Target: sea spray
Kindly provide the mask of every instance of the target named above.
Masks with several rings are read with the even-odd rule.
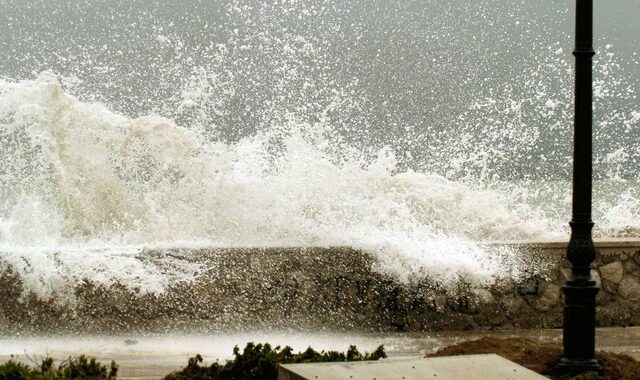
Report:
[[[21,180],[3,185],[2,244],[5,259],[28,280],[26,285],[45,295],[53,292],[52,288],[68,286],[88,278],[102,284],[121,282],[146,290],[160,291],[166,282],[187,280],[198,270],[197,266],[172,263],[173,272],[149,266],[135,257],[144,249],[194,244],[229,247],[250,246],[320,246],[349,245],[372,252],[380,258],[379,269],[404,279],[418,274],[436,276],[444,281],[455,281],[458,275],[465,274],[486,281],[517,266],[487,252],[472,241],[487,240],[539,239],[549,235],[545,219],[527,220],[510,212],[506,196],[491,190],[475,190],[435,174],[396,171],[396,162],[392,150],[382,149],[375,160],[367,163],[357,156],[353,161],[334,162],[321,148],[320,137],[304,129],[311,126],[290,119],[285,135],[276,139],[264,132],[234,143],[213,142],[166,119],[153,116],[131,119],[111,112],[101,104],[85,104],[64,92],[54,75],[45,72],[34,81],[3,82],[0,98],[4,135],[22,136],[12,148],[24,153],[17,162],[5,156],[2,175]]]
[[[196,4],[167,2],[109,7],[42,2],[26,8],[7,3],[0,15],[1,51],[10,52],[0,64],[0,241],[2,256],[36,294],[54,298],[87,279],[106,286],[117,282],[144,292],[161,292],[168,284],[192,280],[202,269],[192,259],[170,258],[163,262],[144,260],[145,251],[170,247],[311,246],[349,245],[370,252],[378,258],[376,269],[405,281],[427,276],[453,284],[462,277],[485,283],[531,270],[526,258],[478,243],[483,241],[567,238],[570,194],[572,97],[572,69],[564,23],[570,19],[567,5],[529,2],[497,2],[355,2],[327,1],[266,2],[234,0]],[[608,42],[599,47],[595,69],[595,202],[596,235],[600,237],[638,236],[640,205],[637,80],[638,61]],[[42,37],[40,29],[58,32]]]

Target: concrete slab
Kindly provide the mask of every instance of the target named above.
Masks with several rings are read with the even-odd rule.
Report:
[[[295,364],[283,365],[279,367],[278,380],[336,380],[341,379],[396,380],[442,379],[451,380],[485,380],[489,379],[502,380],[541,380],[547,378],[495,354],[487,354],[485,355],[473,355],[402,360],[388,360],[360,362],[323,363]]]

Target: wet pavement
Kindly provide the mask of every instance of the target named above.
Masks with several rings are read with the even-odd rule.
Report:
[[[0,337],[0,361],[5,362],[13,354],[18,361],[34,362],[46,355],[61,359],[84,353],[96,357],[105,364],[114,359],[119,365],[119,379],[157,379],[186,365],[188,358],[199,352],[208,363],[229,358],[235,345],[242,348],[248,342],[268,342],[274,345],[291,345],[295,351],[301,351],[310,346],[317,350],[335,350],[346,351],[349,345],[356,344],[360,351],[370,351],[383,343],[388,354],[394,357],[418,357],[442,347],[461,341],[487,336],[510,337],[523,337],[546,342],[560,342],[562,330],[519,330],[515,331],[485,331],[414,333],[390,333],[360,334],[352,332],[290,332],[282,331],[260,332],[236,332],[202,336],[193,335],[131,336],[100,336]],[[628,354],[640,361],[640,327],[623,328],[601,328],[596,331],[597,349]]]

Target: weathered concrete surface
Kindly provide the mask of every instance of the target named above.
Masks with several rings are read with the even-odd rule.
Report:
[[[200,263],[208,270],[190,283],[173,284],[163,294],[139,294],[120,284],[106,288],[93,284],[90,279],[73,290],[77,301],[72,305],[39,299],[33,294],[25,295],[19,278],[9,270],[0,275],[0,332],[7,334],[38,332],[82,333],[208,331],[254,328],[341,329],[365,331],[420,331],[529,328],[558,328],[562,323],[561,287],[568,273],[568,264],[565,259],[566,242],[530,243],[514,242],[510,243],[486,243],[490,245],[506,245],[536,259],[543,270],[520,281],[503,280],[484,288],[476,288],[462,282],[454,289],[441,286],[427,278],[401,283],[372,269],[375,259],[369,254],[349,248],[282,248],[173,250],[143,252],[138,259],[151,261],[170,255]],[[618,240],[597,242],[599,254],[594,264],[594,276],[603,286],[597,298],[597,322],[599,326],[632,326],[640,323],[640,240]]]
[[[364,379],[387,380],[395,379],[418,380],[435,378],[453,380],[484,380],[488,379],[503,380],[543,380],[547,378],[495,354],[483,354],[446,357],[399,360],[387,360],[363,362],[293,364],[279,366],[278,380],[315,380]]]

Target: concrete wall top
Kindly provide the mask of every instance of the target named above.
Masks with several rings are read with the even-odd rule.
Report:
[[[551,240],[529,241],[524,240],[502,241],[485,241],[478,243],[481,245],[512,246],[532,246],[548,248],[567,248],[568,244],[568,239],[564,240]],[[640,247],[640,238],[601,238],[599,239],[594,239],[595,248],[633,248]]]

